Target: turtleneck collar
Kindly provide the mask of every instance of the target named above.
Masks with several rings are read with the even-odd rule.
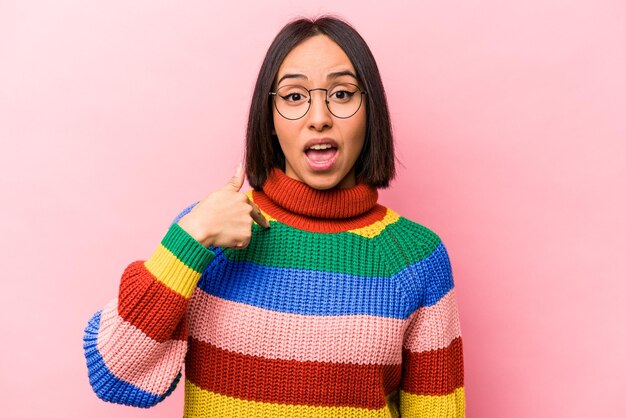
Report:
[[[383,218],[386,211],[385,208],[377,204],[378,193],[376,189],[360,182],[349,188],[342,189],[316,190],[305,183],[287,176],[280,168],[274,168],[262,188],[262,192],[254,191],[252,195],[255,202],[264,211],[277,220],[294,227],[317,232],[338,232],[363,227]]]

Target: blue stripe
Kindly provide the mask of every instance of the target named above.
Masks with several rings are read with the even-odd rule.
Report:
[[[408,318],[414,308],[426,304],[434,304],[452,288],[452,278],[444,247],[440,245],[428,257],[404,268],[392,277],[371,277],[321,271],[265,266],[246,261],[234,261],[225,256],[224,252],[217,252],[217,256],[205,271],[198,284],[200,288],[211,295],[232,301],[244,303],[270,310],[308,315],[318,315],[322,316],[359,314],[404,319]],[[407,292],[407,286],[417,291]]]
[[[409,298],[412,302],[407,313],[409,315],[417,309],[422,307],[434,305],[454,287],[453,276],[448,254],[446,249],[441,241],[433,252],[427,257],[419,261],[400,271],[396,276],[402,283],[407,290]]]
[[[83,346],[87,363],[90,384],[98,397],[105,401],[121,404],[145,408],[153,406],[160,402],[172,393],[180,380],[181,374],[179,373],[167,392],[162,395],[156,395],[143,390],[115,376],[106,366],[102,357],[97,348],[97,339],[99,330],[101,315],[101,311],[98,311],[91,319],[85,329]]]
[[[199,201],[196,202],[188,206],[181,212],[175,217],[170,226],[176,223],[184,216],[190,212],[199,202]]]
[[[454,285],[452,272],[448,254],[444,244],[440,243],[429,257],[415,264],[415,268],[419,269],[418,276],[428,278],[428,284],[424,302],[424,306],[431,306],[435,304],[452,289]]]

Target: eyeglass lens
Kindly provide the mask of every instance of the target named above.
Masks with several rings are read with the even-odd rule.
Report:
[[[311,93],[305,87],[298,85],[284,85],[277,90],[274,96],[274,100],[276,108],[281,115],[288,119],[298,119],[304,116],[308,112],[311,102]],[[362,99],[362,93],[358,86],[350,83],[344,83],[335,85],[328,89],[326,95],[327,105],[330,112],[337,117],[342,118],[347,118],[355,114],[360,107]],[[322,88],[319,92],[322,96],[325,92]],[[313,88],[313,92],[318,90]]]

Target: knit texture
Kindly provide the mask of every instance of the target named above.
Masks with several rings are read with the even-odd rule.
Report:
[[[196,204],[180,212],[149,259],[132,262],[122,273],[119,296],[94,315],[85,329],[84,346],[90,383],[98,396],[107,401],[141,407],[152,407],[170,394],[184,374],[184,417],[465,417],[465,402],[462,341],[452,273],[446,248],[434,232],[377,203],[377,190],[360,183],[348,189],[317,191],[275,169],[261,191],[246,192],[270,221],[270,230],[253,224],[251,244],[243,250],[202,246],[176,223]]]

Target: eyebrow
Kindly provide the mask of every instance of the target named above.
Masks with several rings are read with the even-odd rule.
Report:
[[[335,79],[342,76],[350,76],[357,80],[358,79],[354,73],[348,70],[335,72],[328,74],[327,79]],[[308,80],[308,77],[302,74],[289,74],[289,73],[282,76],[277,83],[278,86],[284,79],[297,78]]]

